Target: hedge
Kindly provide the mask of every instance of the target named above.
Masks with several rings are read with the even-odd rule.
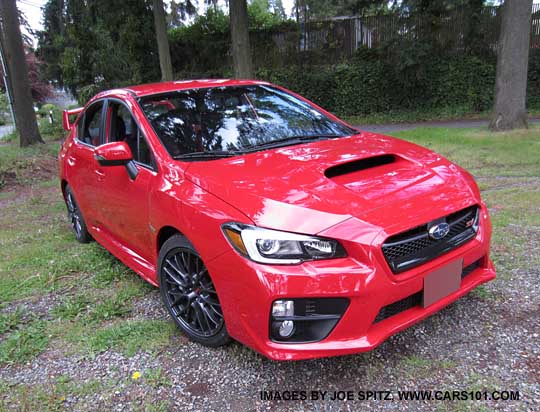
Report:
[[[493,103],[496,65],[495,59],[486,60],[473,56],[450,56],[429,59],[408,71],[404,71],[389,62],[379,60],[369,61],[358,61],[333,65],[304,67],[300,66],[293,66],[277,69],[259,69],[256,74],[257,78],[282,85],[303,95],[325,108],[339,115],[356,115],[382,113],[393,111],[457,111],[461,113],[479,112],[491,109]],[[527,103],[530,109],[540,109],[540,50],[531,50],[529,62],[528,89]]]
[[[278,68],[259,68],[256,72],[256,78],[281,85],[301,94],[337,115],[346,116],[367,115],[381,113],[409,111],[419,111],[437,113],[468,113],[489,110],[493,104],[496,63],[495,57],[482,57],[467,55],[450,55],[444,56],[426,55],[407,61],[401,56],[387,56],[381,51],[365,51],[349,61],[335,64],[319,65],[304,62],[300,64],[283,66]],[[540,109],[540,50],[531,50],[529,61],[528,84],[528,108]],[[199,67],[176,72],[175,78],[184,79],[232,77],[231,68],[222,61],[221,66],[213,65],[204,70]],[[94,84],[81,89],[79,93],[79,101],[83,103],[100,90],[112,87],[105,84]]]
[[[481,60],[475,57],[452,57],[427,61],[421,67],[406,75],[389,63],[378,61],[368,61],[308,68],[298,66],[279,69],[260,69],[257,73],[258,78],[276,83],[291,89],[307,97],[323,107],[340,115],[372,114],[397,110],[428,110],[449,107],[460,107],[469,112],[487,110],[492,106],[495,76],[495,65]]]

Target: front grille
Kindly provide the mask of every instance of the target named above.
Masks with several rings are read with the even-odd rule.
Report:
[[[397,274],[427,262],[461,245],[474,238],[478,229],[479,211],[477,206],[472,206],[449,215],[438,221],[446,221],[449,226],[449,232],[444,238],[437,240],[431,238],[428,232],[430,223],[419,226],[405,232],[389,237],[382,247],[383,254],[393,273]]]
[[[375,319],[374,323],[376,323],[398,314],[404,311],[420,305],[422,304],[423,294],[423,290],[416,293],[382,308]],[[482,258],[462,269],[461,279],[463,278],[471,273],[481,265]]]

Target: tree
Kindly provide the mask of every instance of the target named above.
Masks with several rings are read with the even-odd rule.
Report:
[[[311,20],[325,20],[337,16],[341,16],[362,15],[369,11],[376,12],[382,10],[387,10],[389,6],[397,2],[393,0],[389,1],[381,0],[294,0],[296,18],[297,22],[307,22]],[[406,3],[406,0],[402,0],[398,4]]]
[[[273,14],[277,16],[280,20],[286,20],[287,16],[283,5],[282,0],[269,0],[269,5],[272,10]]]
[[[3,0],[0,2],[1,32],[1,43],[6,59],[7,71],[10,77],[13,103],[14,104],[15,124],[20,136],[20,143],[21,147],[26,146],[43,141],[40,135],[33,106],[31,91],[28,76],[28,70],[21,33],[19,25],[19,18],[15,0]]]
[[[49,78],[68,88],[85,102],[86,98],[105,88],[119,87],[158,80],[160,75],[155,28],[151,0],[48,0],[44,7],[43,24],[43,31],[39,32],[37,55],[47,66],[46,72]]]
[[[236,78],[248,79],[253,77],[252,56],[249,38],[247,5],[246,0],[229,0],[230,23],[234,74]]]
[[[45,30],[37,33],[39,46],[38,57],[44,61],[44,76],[48,79],[55,79],[62,87],[62,79],[61,56],[65,47],[65,5],[64,0],[51,0],[44,5],[42,11],[43,12],[42,19],[44,23]]]
[[[167,28],[163,3],[163,0],[153,0],[153,10],[156,34],[156,38],[158,46],[158,50],[161,72],[161,77],[162,81],[171,81],[173,77],[171,58],[167,33]]]
[[[170,4],[171,12],[166,17],[167,22],[169,28],[175,28],[183,26],[183,22],[186,17],[190,16],[197,15],[197,8],[194,4],[192,0],[179,1],[171,0]]]
[[[274,26],[285,20],[286,16],[281,0],[252,0],[247,7],[249,25],[249,29],[259,29]]]
[[[28,79],[30,84],[31,94],[34,101],[40,103],[44,103],[53,93],[52,86],[42,79],[42,65],[33,52],[27,49],[25,57],[28,70]],[[7,84],[6,86],[0,79],[0,91],[5,92]],[[0,78],[4,78],[3,68],[0,64]],[[11,88],[10,91],[12,93]]]
[[[495,92],[495,101],[493,113],[489,128],[493,131],[497,131],[528,127],[526,105],[527,72],[530,36],[532,0],[506,0],[503,7],[501,30],[499,42],[497,62]]]

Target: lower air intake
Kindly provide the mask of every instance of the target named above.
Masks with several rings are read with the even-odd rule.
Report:
[[[416,293],[382,308],[375,319],[374,323],[376,323],[389,318],[414,307],[422,305],[423,291],[420,291]],[[468,275],[481,266],[482,258],[462,269],[461,279],[462,279]]]

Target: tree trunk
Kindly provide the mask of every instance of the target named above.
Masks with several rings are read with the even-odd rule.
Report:
[[[170,51],[167,33],[166,23],[163,0],[153,0],[153,11],[155,24],[156,38],[157,39],[162,81],[169,81],[173,80],[173,75]]]
[[[9,69],[4,51],[6,49],[5,45],[5,41],[3,37],[3,33],[1,21],[0,22],[0,59],[2,66],[3,74],[2,79],[5,87],[6,95],[10,109],[11,116],[12,122],[15,122],[15,109],[13,105],[13,93],[12,86],[9,80],[11,77],[9,73]]]
[[[234,72],[235,78],[242,79],[248,79],[253,78],[252,58],[249,38],[247,6],[246,0],[229,0],[229,5],[231,32],[232,48]]]
[[[0,3],[0,16],[2,20],[2,26],[1,24],[4,52],[7,67],[10,79],[15,116],[15,124],[20,136],[20,146],[23,147],[39,142],[43,143],[38,127],[34,110],[33,103],[28,75],[28,71],[19,23],[18,13],[15,0],[2,0]]]
[[[527,82],[527,72],[530,36],[532,0],[506,0],[503,6],[501,32],[499,43],[496,74],[495,95],[495,102],[493,114],[489,127],[492,131],[508,130],[516,128],[527,128],[526,94]]]

